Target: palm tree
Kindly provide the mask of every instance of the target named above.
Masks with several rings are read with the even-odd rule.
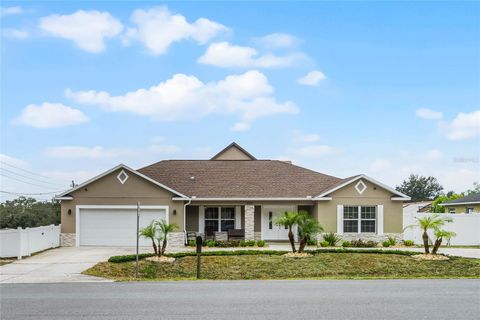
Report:
[[[302,213],[298,221],[298,233],[301,240],[300,241],[298,253],[302,253],[309,239],[316,236],[320,232],[324,231],[323,227],[319,224],[317,220],[310,218],[307,213]]]
[[[178,229],[178,226],[175,224],[169,224],[165,222],[167,221],[161,220],[156,222],[157,227],[159,228],[158,233],[159,234],[157,238],[160,246],[160,241],[162,241],[162,246],[160,250],[159,248],[158,255],[158,256],[162,256],[165,253],[167,245],[168,234]]]
[[[276,218],[275,224],[279,226],[283,226],[288,228],[289,232],[288,233],[288,237],[292,248],[292,252],[296,252],[295,244],[294,239],[294,235],[292,230],[295,225],[297,224],[300,217],[300,214],[296,212],[284,212],[284,214],[277,219]]]
[[[453,237],[456,236],[456,232],[438,229],[434,232],[436,238],[433,249],[432,250],[432,254],[437,254],[437,252],[444,238],[448,241]]]
[[[158,253],[157,245],[155,241],[157,232],[156,222],[155,221],[151,221],[151,223],[145,227],[139,230],[139,236],[141,236],[148,239],[151,239],[155,255],[159,254]]]
[[[425,250],[425,254],[429,254],[429,241],[428,230],[437,230],[441,228],[446,222],[450,222],[454,221],[451,218],[441,217],[441,214],[437,213],[432,214],[421,218],[416,217],[417,223],[406,227],[406,228],[411,228],[417,226],[423,230],[422,238],[423,240]]]

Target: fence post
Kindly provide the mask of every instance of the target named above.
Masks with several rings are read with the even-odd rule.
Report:
[[[21,227],[17,227],[18,243],[18,248],[17,259],[20,260],[22,259],[22,229]]]
[[[26,229],[25,227],[26,239],[25,243],[26,247],[26,254],[27,256],[31,256],[30,247],[30,232],[31,232],[29,227],[27,227]]]

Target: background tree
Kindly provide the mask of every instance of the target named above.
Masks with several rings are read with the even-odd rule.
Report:
[[[21,227],[23,228],[30,227],[30,228],[60,223],[60,205],[58,201],[38,201],[33,198],[19,197],[19,198],[5,202],[0,204],[0,229]]]
[[[300,214],[296,212],[284,212],[284,214],[278,218],[275,222],[276,225],[287,227],[289,231],[288,234],[289,241],[291,245],[292,250],[295,254],[296,251],[294,239],[293,228],[298,222],[300,218]]]
[[[443,188],[439,183],[435,177],[431,176],[427,177],[414,174],[411,174],[407,179],[403,181],[401,185],[396,187],[396,190],[410,196],[412,201],[417,201],[432,200],[441,195]]]
[[[466,197],[468,195],[480,193],[480,183],[478,182],[474,182],[473,184],[473,188],[466,191],[465,193]]]
[[[432,212],[437,213],[445,213],[446,209],[445,207],[439,204],[460,198],[461,198],[465,195],[461,194],[456,194],[454,193],[449,196],[448,194],[446,195],[441,195],[436,198],[432,203]]]

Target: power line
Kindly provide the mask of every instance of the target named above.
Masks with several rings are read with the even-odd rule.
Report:
[[[18,167],[5,162],[5,161],[0,160],[0,164],[1,163],[8,166],[25,172],[39,177],[51,180],[56,180],[60,182],[61,181],[66,182],[66,180],[60,180],[51,178],[34,172]]]
[[[38,182],[51,185],[56,187],[60,187],[58,186],[60,185],[52,183],[43,181],[38,179],[33,178],[28,176],[17,173],[8,169],[2,168],[0,169],[3,171],[5,171],[12,174],[20,176],[24,178],[30,179]]]
[[[47,195],[54,194],[64,191],[62,190],[52,192],[36,193],[24,193],[8,191],[0,190],[0,193],[3,193],[13,195]]]
[[[21,182],[27,184],[37,186],[43,188],[47,188],[52,189],[52,187],[48,187],[37,184],[30,182],[15,178],[16,177],[11,177],[0,172],[0,175],[7,178]]]

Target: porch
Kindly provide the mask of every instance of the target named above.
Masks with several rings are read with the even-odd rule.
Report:
[[[231,240],[232,234],[237,234],[235,241],[241,238],[248,240],[288,241],[288,229],[275,225],[275,220],[286,211],[304,211],[312,215],[314,211],[314,205],[284,204],[265,204],[197,204],[186,206],[185,221],[186,230],[189,240],[196,236],[200,235],[204,239],[211,239],[219,241],[226,241]],[[243,237],[238,237],[238,235],[243,235]]]

